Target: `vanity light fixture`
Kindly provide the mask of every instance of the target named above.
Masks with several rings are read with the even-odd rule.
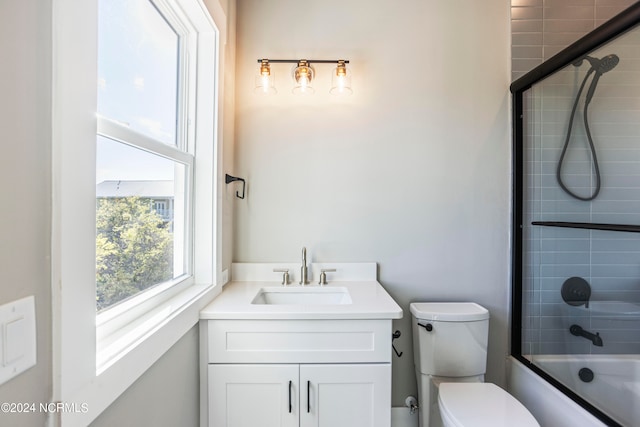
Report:
[[[315,75],[315,69],[312,64],[337,64],[336,68],[333,70],[330,93],[334,95],[348,95],[352,94],[351,83],[351,72],[345,67],[350,61],[341,59],[337,60],[312,60],[302,59],[298,60],[286,59],[265,59],[267,58],[256,61],[260,64],[259,70],[259,74],[254,81],[256,82],[254,92],[265,95],[277,93],[274,83],[274,76],[271,68],[271,64],[282,63],[288,63],[295,64],[292,71],[292,77],[294,81],[294,86],[292,90],[293,94],[304,95],[313,94],[315,91],[312,85]]]

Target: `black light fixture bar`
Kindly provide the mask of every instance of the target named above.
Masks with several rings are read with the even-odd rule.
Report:
[[[313,63],[338,63],[342,61],[346,64],[348,64],[350,60],[341,60],[343,59],[335,60],[325,60],[303,59],[271,59],[263,58],[257,60],[257,63],[261,63],[264,61],[271,63],[290,63],[297,64],[301,61],[305,61],[310,64]]]

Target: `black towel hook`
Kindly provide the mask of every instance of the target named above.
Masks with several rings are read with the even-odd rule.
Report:
[[[392,335],[392,348],[395,353],[397,357],[401,357],[403,354],[403,352],[400,352],[396,349],[394,343],[393,345],[393,341],[401,336],[401,332],[398,330],[396,330]]]
[[[229,184],[229,183],[237,181],[242,182],[242,195],[239,195],[238,191],[236,191],[236,197],[242,199],[246,198],[245,197],[245,180],[242,178],[237,177],[229,175],[230,174],[225,174],[225,184]]]

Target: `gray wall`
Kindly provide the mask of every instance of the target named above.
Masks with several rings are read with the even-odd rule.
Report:
[[[0,69],[0,127],[2,134],[3,161],[0,170],[0,197],[3,202],[0,212],[0,270],[3,282],[0,286],[0,305],[31,295],[35,296],[37,327],[37,364],[29,370],[0,386],[0,402],[48,402],[52,391],[50,262],[50,170],[51,116],[50,103],[51,81],[51,0],[27,0],[18,2],[2,0],[0,4],[0,52],[3,60]],[[45,414],[11,415],[0,412],[0,425],[23,426],[45,425]]]
[[[199,426],[199,339],[198,326],[196,325],[188,332],[139,379],[92,423],[90,427],[137,426]]]
[[[298,262],[302,245],[308,248],[313,262],[378,262],[380,282],[405,309],[405,317],[393,325],[403,333],[396,345],[405,355],[393,361],[393,404],[400,407],[407,395],[417,393],[413,368],[409,301],[476,301],[491,310],[488,379],[503,384],[507,351],[510,225],[509,36],[509,0],[427,2],[420,0],[385,2],[328,0],[310,3],[287,0],[238,0],[235,170],[248,181],[246,200],[236,201],[234,262]],[[252,90],[257,58],[348,58],[351,62],[354,95],[343,100],[328,96],[330,66],[317,65],[316,94],[306,99],[291,95],[291,65],[272,65],[279,93],[273,98],[254,95]]]

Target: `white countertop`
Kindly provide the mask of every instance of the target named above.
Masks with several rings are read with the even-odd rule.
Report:
[[[272,281],[237,281],[231,282],[225,286],[221,294],[200,312],[200,319],[401,319],[404,312],[376,280],[355,281],[333,281],[322,288],[347,288],[351,298],[351,304],[322,305],[288,304],[252,304],[252,301],[261,288],[270,288],[278,285]],[[305,285],[305,288],[318,288],[317,284]],[[302,286],[295,283],[288,285],[289,288]]]

